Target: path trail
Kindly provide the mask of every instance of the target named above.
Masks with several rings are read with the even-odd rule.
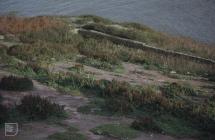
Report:
[[[169,76],[165,75],[158,71],[152,70],[147,70],[143,68],[143,66],[138,65],[130,63],[125,63],[124,61],[123,66],[124,70],[122,73],[118,73],[106,71],[89,66],[84,65],[84,72],[92,74],[98,80],[103,79],[110,80],[110,81],[114,79],[120,81],[124,81],[128,82],[132,84],[143,85],[162,85],[166,83],[170,83],[174,82],[185,83],[185,82],[195,87],[195,88],[203,90],[205,93],[212,94],[214,93],[215,83],[213,82],[209,82],[208,80],[201,77],[184,76],[181,78],[171,78],[171,76]],[[54,72],[70,72],[69,68],[73,67],[77,64],[79,64],[80,63],[70,62],[56,62],[50,69]],[[179,77],[183,75],[176,74],[175,75]]]
[[[0,91],[1,94],[4,98],[4,104],[12,105],[13,103],[18,103],[23,96],[31,94],[49,98],[50,100],[59,104],[64,105],[66,110],[69,115],[67,119],[62,122],[63,125],[52,124],[45,122],[35,122],[23,124],[20,126],[20,130],[18,136],[14,137],[5,137],[3,128],[0,129],[0,140],[27,140],[31,139],[36,140],[46,140],[47,136],[57,132],[62,132],[66,131],[66,126],[75,126],[79,128],[81,133],[87,136],[89,140],[112,140],[112,138],[108,138],[103,136],[94,135],[94,134],[90,132],[90,129],[102,124],[117,123],[129,124],[134,120],[124,117],[102,116],[92,115],[88,115],[77,112],[77,108],[81,106],[86,105],[89,101],[88,97],[81,96],[77,96],[67,95],[60,93],[54,89],[43,85],[35,81],[34,80],[35,90],[28,92],[16,92]],[[135,140],[178,140],[172,137],[158,134],[147,134],[141,132],[141,136]],[[8,75],[9,73],[0,70],[0,78],[5,75]],[[186,140],[188,139],[183,139]]]

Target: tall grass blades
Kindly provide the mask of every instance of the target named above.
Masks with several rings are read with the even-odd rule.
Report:
[[[28,96],[23,97],[22,101],[21,99],[21,104],[17,106],[17,109],[22,113],[30,120],[39,120],[48,119],[50,117],[64,117],[65,115],[64,107],[59,105],[55,103],[53,103],[49,100],[45,98],[42,98],[39,96],[28,95]]]
[[[26,18],[13,16],[1,16],[0,19],[0,33],[5,33],[3,34],[9,33],[14,34],[31,31],[40,31],[46,28],[56,27],[58,26],[62,26],[63,24],[64,23],[58,20],[53,19],[55,18],[47,17],[43,16],[39,17]]]
[[[14,91],[25,91],[32,90],[33,88],[33,84],[32,80],[31,80],[27,78],[21,78],[13,76],[9,76],[7,77],[3,77],[1,80],[0,85],[0,89]]]

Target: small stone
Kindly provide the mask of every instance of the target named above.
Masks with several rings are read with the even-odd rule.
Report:
[[[32,59],[33,62],[37,61],[37,59],[38,58],[34,57]]]
[[[6,38],[2,35],[0,35],[0,40],[4,40]]]
[[[99,135],[101,135],[103,133],[99,130],[98,130],[95,132]]]
[[[55,58],[51,58],[51,61],[55,61],[56,59]]]
[[[174,71],[171,71],[170,74],[176,74],[178,72]]]

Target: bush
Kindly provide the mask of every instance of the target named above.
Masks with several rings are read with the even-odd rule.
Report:
[[[120,54],[119,50],[121,47],[120,48],[116,45],[110,42],[105,40],[101,41],[97,41],[93,39],[90,39],[79,45],[78,49],[79,49],[80,54],[87,56],[89,58],[91,58],[96,59],[100,61],[107,62],[114,65],[120,64],[121,60],[120,62],[119,58],[118,58]]]
[[[25,43],[34,43],[38,41],[43,41],[55,43],[73,43],[73,44],[77,43],[77,44],[82,41],[82,39],[80,35],[71,33],[70,30],[70,28],[66,26],[62,26],[64,27],[51,28],[43,29],[45,30],[34,32],[36,31],[30,32],[26,32],[21,34],[20,36],[20,40]]]
[[[139,132],[133,129],[126,125],[120,124],[105,124],[103,125],[102,125],[92,129],[91,131],[95,134],[99,135],[103,135],[116,138],[122,140],[133,139],[137,137],[138,137],[139,133]]]
[[[77,44],[64,45],[60,44],[56,44],[39,41],[38,42],[31,44],[20,45],[11,47],[8,51],[8,54],[16,57],[22,60],[29,62],[48,62],[61,60],[74,58],[73,57],[75,53],[76,55],[78,52],[79,51],[75,48]]]
[[[13,76],[9,76],[7,77],[3,77],[0,83],[0,89],[12,91],[25,91],[32,90],[33,88],[33,84],[32,80],[31,80],[28,78],[22,78]]]
[[[24,32],[29,31],[40,31],[47,28],[58,27],[64,25],[64,23],[51,17],[44,16],[28,18],[19,17],[11,16],[0,16],[0,32],[5,34],[8,33],[15,34]]]
[[[184,96],[192,96],[197,95],[197,92],[189,85],[184,85],[177,83],[172,83],[170,84],[169,84],[163,87],[162,90],[164,93],[166,97],[174,98],[174,97],[186,95]]]
[[[107,98],[105,101],[105,105],[108,110],[112,112],[121,113],[128,113],[133,111],[134,109],[134,108],[131,102],[130,102],[124,98],[122,97],[117,97],[115,98]]]
[[[17,106],[18,111],[22,113],[30,120],[41,120],[46,119],[50,117],[65,117],[65,115],[64,106],[59,105],[55,103],[53,103],[49,100],[45,98],[41,98],[40,96],[27,95],[29,96],[22,97],[24,98],[21,100],[21,104]]]
[[[161,132],[161,130],[154,120],[152,118],[148,117],[143,117],[141,118],[140,118],[134,121],[131,126],[132,127],[137,130],[146,131],[150,131]]]
[[[76,89],[80,89],[89,88],[89,89],[94,87],[95,85],[95,80],[91,78],[88,78],[84,75],[74,74],[70,73],[72,74],[65,75],[61,77],[58,78],[58,80],[57,78],[55,82],[60,86],[66,88],[73,89],[71,90]]]

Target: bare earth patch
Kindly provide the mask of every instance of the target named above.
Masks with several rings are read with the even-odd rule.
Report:
[[[102,124],[116,123],[129,124],[134,120],[128,118],[122,117],[103,116],[91,115],[82,114],[77,112],[77,108],[84,105],[88,104],[88,98],[80,96],[65,95],[49,87],[42,85],[39,83],[34,81],[35,89],[29,92],[16,92],[0,91],[1,94],[7,102],[11,104],[18,103],[23,96],[31,94],[35,95],[39,95],[43,97],[47,97],[51,100],[59,104],[64,105],[66,110],[69,115],[67,119],[63,120],[60,125],[54,124],[50,124],[46,122],[38,122],[26,123],[21,125],[20,130],[18,136],[14,137],[4,137],[4,128],[0,128],[0,140],[27,140],[31,139],[40,140],[45,140],[48,136],[57,132],[62,132],[66,131],[66,127],[70,126],[74,126],[79,128],[81,133],[87,136],[88,140],[109,140],[113,139],[102,136],[95,135],[89,130]],[[176,140],[176,138],[159,134],[148,134],[141,132],[141,136],[135,140]],[[0,74],[0,78],[7,73],[1,71]],[[113,76],[114,78],[117,76]],[[100,72],[100,70],[97,71]]]

